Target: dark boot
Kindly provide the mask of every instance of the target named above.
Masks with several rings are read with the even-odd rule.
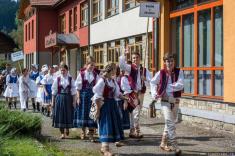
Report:
[[[41,113],[44,114],[44,107],[41,107]]]
[[[40,103],[37,102],[36,104],[37,106],[37,111],[40,112]]]
[[[11,109],[11,104],[13,103],[9,102],[8,104],[8,108]]]
[[[28,101],[26,101],[26,109],[28,109]]]
[[[37,111],[36,110],[36,106],[35,103],[32,103],[33,108],[33,112]]]
[[[16,104],[18,103],[14,102],[14,108],[17,109],[17,108]]]

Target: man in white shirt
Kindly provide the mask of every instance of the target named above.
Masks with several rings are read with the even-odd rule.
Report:
[[[139,118],[140,120],[140,114],[142,109],[144,97],[144,95],[146,91],[146,83],[150,81],[151,79],[151,75],[148,69],[142,67],[139,53],[132,53],[131,58],[132,56],[132,64],[127,64],[125,55],[120,56],[119,60],[120,64],[119,62],[120,69],[125,71],[130,74],[128,79],[132,90],[136,92],[138,95],[138,99],[140,104],[135,108],[131,114],[130,119],[130,132],[129,137],[134,138],[139,138],[143,137],[143,134],[141,134],[140,129]],[[129,53],[128,51],[125,53]]]
[[[160,147],[162,150],[169,151],[174,151],[178,153],[182,152],[181,151],[178,146],[176,139],[176,134],[175,129],[176,131],[175,123],[177,115],[179,104],[179,99],[181,96],[181,91],[183,90],[184,86],[184,81],[183,72],[179,68],[175,68],[174,59],[174,55],[172,54],[166,53],[163,58],[164,64],[164,68],[156,73],[150,83],[151,89],[151,94],[154,99],[156,99],[161,98],[161,102],[163,113],[165,120],[165,126]],[[167,146],[169,142],[171,146]]]

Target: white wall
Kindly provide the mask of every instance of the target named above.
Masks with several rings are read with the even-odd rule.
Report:
[[[140,34],[146,33],[147,27],[147,17],[139,17],[139,6],[135,8],[130,10],[122,13],[122,8],[119,8],[119,14],[116,15],[106,19],[104,19],[96,23],[92,24],[91,23],[90,32],[91,30],[90,37],[90,43],[93,44],[117,39]],[[149,32],[153,31],[152,30],[152,18],[150,18],[149,23]],[[122,3],[122,0],[119,1],[119,6],[122,6],[120,2],[121,1]],[[103,13],[104,15],[104,11],[103,9]]]

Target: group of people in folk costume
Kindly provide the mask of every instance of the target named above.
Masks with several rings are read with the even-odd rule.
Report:
[[[179,103],[179,99],[184,86],[183,72],[174,66],[174,55],[168,53],[164,55],[163,59],[164,63],[164,68],[156,73],[153,78],[148,70],[140,64],[140,53],[132,53],[132,62],[126,60],[125,54],[119,57],[119,65],[112,63],[109,64],[101,71],[96,68],[94,59],[89,55],[85,67],[81,69],[75,81],[70,75],[67,64],[61,64],[59,70],[52,67],[48,68],[47,64],[42,67],[40,75],[36,65],[32,65],[32,70],[29,75],[27,69],[23,69],[22,76],[18,80],[14,74],[16,70],[12,70],[7,82],[7,86],[11,87],[15,84],[19,83],[19,91],[21,105],[21,109],[26,110],[28,98],[32,98],[33,110],[38,110],[41,102],[49,114],[52,107],[53,112],[52,119],[52,126],[59,129],[61,133],[60,139],[68,137],[70,128],[82,128],[81,139],[86,139],[88,133],[89,140],[94,141],[94,135],[95,129],[98,129],[98,133],[101,144],[101,152],[105,155],[113,155],[109,149],[109,143],[115,143],[116,146],[123,146],[122,140],[124,139],[124,130],[130,129],[129,138],[143,138],[140,126],[140,115],[146,90],[146,85],[150,83],[151,93],[154,100],[160,99],[165,120],[165,126],[160,147],[162,150],[180,152],[176,139],[175,126]],[[96,107],[95,118],[90,117],[92,107]]]
[[[16,68],[12,68],[10,72],[6,77],[6,88],[4,94],[3,94],[6,99],[8,106],[11,110],[12,106],[13,103],[16,110],[17,99],[19,96],[20,102],[20,107],[22,111],[26,111],[28,108],[28,101],[31,100],[34,113],[36,111],[40,112],[39,111],[41,110],[45,115],[50,116],[51,112],[51,104],[52,94],[51,87],[56,75],[55,73],[56,71],[58,76],[58,66],[56,65],[49,67],[47,65],[43,65],[41,69],[41,72],[38,71],[38,67],[36,64],[32,64],[31,67],[31,71],[29,72],[27,68],[22,69],[22,73],[20,77],[17,73]]]
[[[98,129],[99,139],[101,143],[101,152],[105,155],[113,155],[109,149],[109,143],[115,143],[116,147],[125,145],[121,142],[124,138],[124,130],[128,129],[130,130],[129,135],[130,138],[142,138],[143,136],[140,130],[140,125],[139,121],[145,92],[147,83],[150,83],[152,97],[156,100],[161,98],[161,102],[165,119],[165,126],[160,147],[162,150],[180,152],[176,139],[175,126],[180,96],[184,86],[183,80],[184,80],[182,71],[174,66],[174,56],[171,54],[166,54],[163,59],[164,61],[164,68],[156,73],[152,79],[150,72],[147,69],[142,67],[140,63],[140,55],[137,53],[132,53],[132,62],[127,62],[124,55],[119,57],[119,66],[113,63],[108,64],[101,72],[95,68],[95,63],[92,57],[89,57],[84,68],[80,70],[76,80],[74,80],[68,73],[68,68],[65,64],[60,67],[61,75],[54,80],[52,87],[52,103],[54,112],[53,119],[53,127],[60,129],[62,139],[68,137],[70,128],[82,128],[81,139],[85,139],[88,131],[88,138],[92,141],[94,141],[93,135],[96,128]],[[96,118],[91,118],[90,114],[91,110],[94,105],[95,105],[97,109],[95,114]]]

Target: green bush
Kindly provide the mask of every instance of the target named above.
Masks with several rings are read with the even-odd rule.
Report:
[[[0,125],[5,125],[7,129],[7,130],[4,131],[10,133],[15,133],[23,135],[31,135],[35,134],[41,130],[41,124],[42,122],[40,117],[35,115],[18,111],[12,111],[5,109],[0,109]],[[5,132],[0,132],[0,134],[3,133],[3,135],[5,135],[4,133]]]

